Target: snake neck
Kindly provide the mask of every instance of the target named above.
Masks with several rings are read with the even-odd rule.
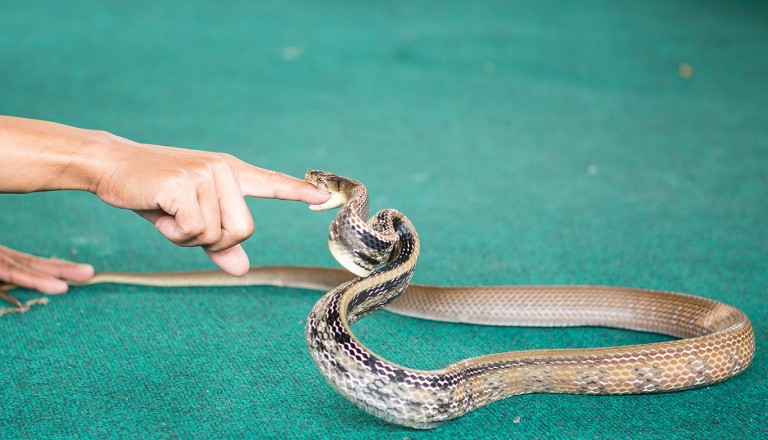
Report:
[[[398,232],[393,222],[393,217],[402,215],[393,210],[387,210],[381,211],[368,221],[369,209],[369,200],[367,191],[363,185],[357,185],[349,188],[344,195],[347,201],[331,224],[328,237],[329,248],[334,258],[348,270],[359,276],[366,276],[379,267],[387,263],[393,254],[393,250],[399,238]]]

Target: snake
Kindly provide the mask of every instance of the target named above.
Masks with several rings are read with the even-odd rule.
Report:
[[[596,395],[646,394],[685,390],[712,385],[737,375],[747,369],[755,354],[754,330],[747,316],[737,308],[711,299],[687,294],[637,288],[581,285],[545,286],[435,286],[410,283],[421,247],[416,229],[406,216],[395,209],[384,209],[369,218],[369,195],[363,183],[325,171],[309,170],[304,180],[332,194],[327,202],[309,207],[316,211],[340,208],[329,228],[329,251],[344,269],[293,266],[252,267],[244,277],[233,277],[214,271],[134,273],[128,272],[100,272],[81,284],[116,283],[155,286],[224,286],[269,285],[328,291],[311,309],[305,328],[306,343],[313,363],[328,383],[357,407],[386,422],[411,428],[431,429],[495,401],[529,393],[558,393]],[[381,309],[407,316],[448,322],[503,326],[602,326],[663,334],[676,338],[670,341],[611,347],[526,350],[492,354],[462,360],[434,370],[413,369],[388,361],[365,346],[353,333],[352,324]],[[0,290],[9,290],[14,285],[4,285]]]

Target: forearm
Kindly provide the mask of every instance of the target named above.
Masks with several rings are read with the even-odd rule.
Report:
[[[104,132],[86,130],[49,122],[4,116],[0,116],[0,192],[13,193],[25,193],[39,191],[68,189],[92,191],[97,178],[96,174],[99,168],[98,161],[105,146],[119,138]]]

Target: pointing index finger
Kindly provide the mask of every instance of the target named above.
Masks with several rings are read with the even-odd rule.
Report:
[[[239,175],[243,195],[265,198],[273,198],[285,200],[295,200],[304,202],[310,204],[321,204],[328,200],[330,193],[319,189],[313,185],[303,180],[281,173],[245,164]]]

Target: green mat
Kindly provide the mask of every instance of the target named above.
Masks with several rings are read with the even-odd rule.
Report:
[[[0,113],[48,120],[108,131],[142,142],[225,151],[260,166],[300,176],[308,168],[325,169],[366,181],[374,210],[393,206],[407,214],[420,232],[423,250],[414,281],[435,284],[609,284],[687,292],[730,303],[746,311],[755,325],[758,349],[754,364],[741,376],[709,388],[663,395],[611,397],[527,395],[492,404],[433,431],[416,431],[385,424],[356,409],[327,386],[312,366],[303,339],[304,320],[320,293],[278,288],[165,289],[107,285],[79,288],[25,314],[0,317],[0,436],[7,438],[480,438],[758,438],[767,436],[768,204],[768,5],[764,2],[626,2],[502,1],[288,2],[0,1]],[[0,195],[0,243],[20,250],[92,263],[100,270],[150,271],[207,269],[213,267],[200,250],[175,248],[135,214],[107,207],[88,193]],[[385,357],[412,367],[431,368],[472,356],[507,350],[628,344],[664,340],[663,336],[593,328],[555,329],[495,328],[437,323],[379,313],[355,326],[360,339]],[[258,231],[245,245],[254,265],[290,264],[336,266],[324,244],[331,213],[313,214],[299,203],[250,199]],[[38,294],[18,292],[25,301]]]

